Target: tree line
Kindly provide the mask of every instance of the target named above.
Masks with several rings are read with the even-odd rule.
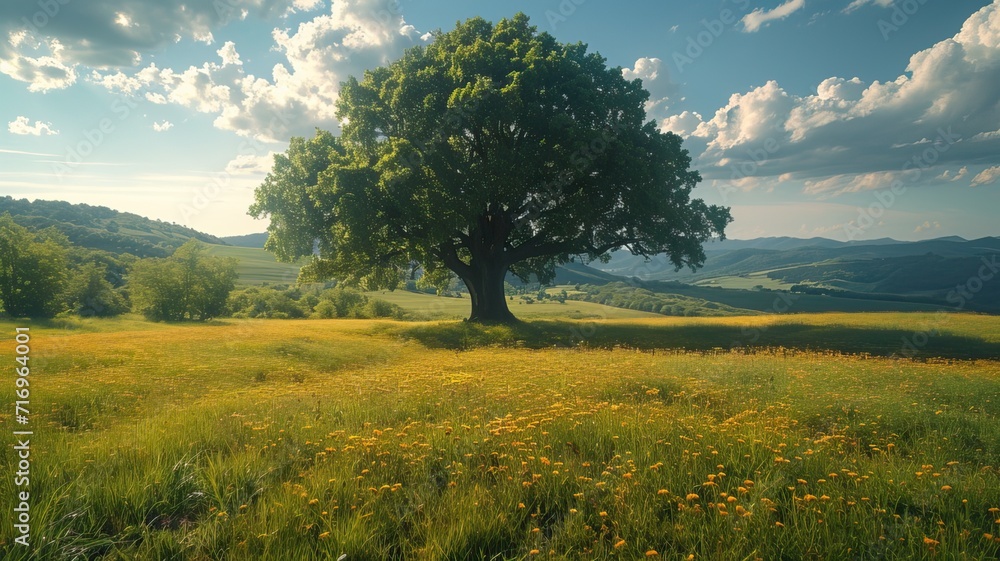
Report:
[[[236,290],[237,260],[209,255],[205,244],[193,239],[180,246],[169,257],[139,258],[127,253],[118,255],[75,245],[56,228],[32,230],[16,223],[8,213],[0,217],[0,310],[8,317],[50,318],[65,313],[86,317],[112,317],[131,312],[138,313],[153,321],[200,321],[227,316],[251,318],[354,317],[404,317],[399,307],[333,283],[307,288],[250,287]]]
[[[83,316],[112,317],[134,310],[153,320],[176,321],[186,319],[203,320],[222,315],[228,295],[235,287],[237,262],[207,255],[205,245],[193,240],[181,245],[171,256],[156,258],[139,258],[127,253],[117,255],[104,251],[80,247],[70,242],[66,235],[55,228],[32,230],[15,222],[8,213],[0,217],[0,306],[6,315],[13,317],[49,318],[65,312]]]

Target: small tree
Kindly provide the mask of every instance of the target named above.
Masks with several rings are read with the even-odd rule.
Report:
[[[8,212],[0,217],[0,302],[8,315],[15,317],[51,317],[62,310],[62,295],[66,280],[68,239],[53,229],[35,233],[15,223]]]
[[[191,239],[177,249],[172,256],[165,258],[144,259],[136,262],[130,274],[129,281],[134,309],[143,313],[147,318],[157,321],[205,320],[222,315],[225,311],[229,293],[234,289],[237,276],[235,259],[207,256],[204,244]]]
[[[67,301],[72,311],[77,314],[83,316],[111,317],[119,315],[128,311],[128,305],[125,299],[106,278],[106,267],[91,262],[82,264],[70,278]]]

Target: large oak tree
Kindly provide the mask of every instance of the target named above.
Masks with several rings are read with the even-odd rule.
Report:
[[[703,241],[722,236],[731,218],[728,210],[689,196],[700,179],[677,135],[660,132],[643,111],[649,96],[639,80],[625,80],[620,68],[608,68],[605,59],[582,44],[562,44],[529,24],[526,16],[519,14],[494,25],[478,17],[436,36],[430,45],[409,49],[401,59],[343,82],[337,109],[344,128],[340,138],[319,130],[313,139],[293,138],[286,154],[277,156],[272,170],[258,190],[250,214],[270,218],[268,248],[284,261],[316,254],[303,273],[307,278],[337,278],[365,283],[370,288],[395,286],[402,270],[418,266],[433,276],[450,269],[464,282],[471,296],[473,321],[513,321],[504,296],[504,275],[552,280],[555,266],[578,256],[596,260],[621,247],[643,257],[666,253],[676,267],[699,266],[704,263]]]

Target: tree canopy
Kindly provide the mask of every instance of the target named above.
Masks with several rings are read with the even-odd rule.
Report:
[[[555,265],[580,256],[597,260],[622,247],[640,256],[667,254],[676,267],[699,266],[704,263],[703,241],[722,236],[731,218],[728,210],[689,196],[700,179],[679,136],[660,132],[643,110],[649,96],[639,80],[625,80],[620,68],[608,68],[605,59],[582,44],[562,44],[531,26],[523,13],[494,24],[475,17],[446,33],[438,32],[429,45],[411,48],[399,60],[343,82],[337,110],[344,127],[339,137],[320,130],[312,139],[294,138],[257,191],[251,215],[270,218],[268,248],[284,261],[315,254],[303,276],[359,281],[371,288],[394,288],[402,272],[419,267],[432,276],[450,269],[466,284],[472,298],[472,320],[511,321],[503,290],[506,273],[547,282],[553,278]]]
[[[226,312],[226,305],[229,294],[235,287],[237,262],[232,258],[223,258],[206,255],[205,245],[195,240],[191,240],[176,249],[172,256],[165,258],[148,258],[137,261],[130,272],[129,281],[134,309],[143,313],[147,318],[158,321],[205,320],[221,316]]]
[[[35,233],[15,223],[10,214],[0,215],[0,304],[7,314],[13,317],[51,317],[61,311],[62,301],[60,297],[66,283],[67,253],[68,241],[58,231],[50,230]]]

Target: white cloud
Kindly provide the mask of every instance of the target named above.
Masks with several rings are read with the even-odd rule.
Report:
[[[733,163],[752,161],[749,154],[759,154],[768,142],[776,147],[749,175],[809,181],[807,192],[822,196],[883,187],[887,176],[916,161],[936,169],[932,173],[911,173],[902,177],[907,184],[939,177],[943,171],[994,160],[1000,151],[1000,135],[996,131],[1000,113],[1000,31],[1000,0],[996,0],[967,19],[959,33],[911,56],[905,73],[889,81],[864,82],[858,78],[831,77],[818,83],[814,95],[793,95],[773,80],[742,94],[733,94],[726,105],[697,123],[694,114],[681,114],[661,120],[661,129],[687,134],[687,146],[706,178],[728,177]]]
[[[152,128],[157,132],[164,132],[170,130],[174,125],[169,121],[165,120],[161,122],[154,122]]]
[[[641,79],[642,80],[656,80],[661,66],[661,60],[657,58],[648,58],[644,57],[636,60],[633,70],[625,67],[622,71],[623,77],[627,80]]]
[[[212,31],[232,21],[244,19],[250,14],[266,17],[282,15],[290,9],[312,9],[322,5],[322,0],[228,0],[215,2],[182,0],[94,0],[82,2],[51,1],[41,2],[8,0],[0,3],[0,38],[8,39],[0,42],[0,72],[16,80],[28,83],[30,91],[44,91],[65,88],[75,83],[77,65],[99,68],[137,65],[143,53],[156,51],[183,38],[210,43],[214,41]]]
[[[274,65],[270,77],[251,75],[243,67],[234,43],[228,41],[216,52],[222,63],[210,62],[184,70],[162,69],[153,64],[126,78],[97,75],[92,79],[110,89],[128,93],[140,91],[153,102],[166,101],[201,112],[217,115],[213,124],[218,128],[268,141],[283,141],[294,135],[310,135],[316,126],[334,131],[340,130],[335,114],[340,83],[350,76],[361,76],[364,70],[383,65],[401,55],[404,49],[419,43],[421,34],[398,14],[385,21],[382,0],[348,0],[335,2],[328,14],[318,15],[302,23],[295,29],[275,29],[272,33],[274,50],[285,56],[285,62]]]
[[[771,21],[783,19],[805,7],[805,0],[790,0],[769,11],[762,8],[758,8],[747,14],[741,20],[744,26],[745,32],[755,32]]]
[[[223,66],[231,65],[240,66],[243,64],[238,53],[235,48],[235,43],[231,41],[227,41],[217,52],[218,56],[223,60]]]
[[[77,81],[76,64],[65,64],[62,55],[64,48],[58,40],[50,40],[45,42],[31,42],[31,47],[24,50],[35,56],[24,54],[16,46],[12,49],[5,49],[0,44],[0,72],[18,81],[27,82],[29,91],[36,92],[44,92],[55,89],[64,89]],[[26,44],[23,40],[18,45]]]
[[[905,180],[905,173],[901,171],[887,171],[861,174],[847,174],[837,175],[822,179],[812,179],[804,181],[804,192],[808,194],[831,196],[848,193],[890,188],[894,180]]]
[[[702,124],[703,120],[701,115],[695,112],[685,111],[678,115],[671,116],[661,121],[660,132],[672,132],[677,134],[684,138],[688,137]]]
[[[122,27],[127,28],[133,27],[134,24],[126,14],[120,12],[116,14],[115,23]]]
[[[923,223],[917,226],[914,230],[915,233],[919,233],[925,231],[941,230],[941,226],[940,222],[936,221],[924,221]]]
[[[305,11],[311,11],[319,8],[324,5],[324,0],[293,0],[293,7],[298,10]]]
[[[953,173],[949,170],[946,170],[939,176],[936,179],[952,182],[958,181],[962,179],[967,176],[968,172],[968,166],[962,166],[957,173]]]
[[[894,0],[853,0],[843,11],[843,13],[851,13],[866,5],[873,4],[883,7],[889,7],[893,4]]]
[[[659,58],[650,58],[644,57],[636,60],[633,68],[622,68],[622,75],[627,80],[642,79],[643,87],[650,93],[650,97],[645,106],[645,110],[648,116],[655,119],[660,119],[669,107],[671,96],[677,92],[677,85],[671,81],[669,74]]]
[[[229,162],[225,169],[226,173],[233,175],[263,175],[269,173],[272,168],[274,160],[275,152],[271,151],[263,155],[239,155]]]
[[[1000,166],[994,166],[984,170],[973,178],[970,185],[973,187],[989,185],[996,183],[1000,178]]]
[[[50,135],[56,135],[60,132],[53,129],[51,123],[46,123],[41,121],[37,121],[32,125],[27,117],[23,116],[19,116],[13,121],[8,123],[8,130],[11,134],[20,135],[31,135],[35,136]]]

